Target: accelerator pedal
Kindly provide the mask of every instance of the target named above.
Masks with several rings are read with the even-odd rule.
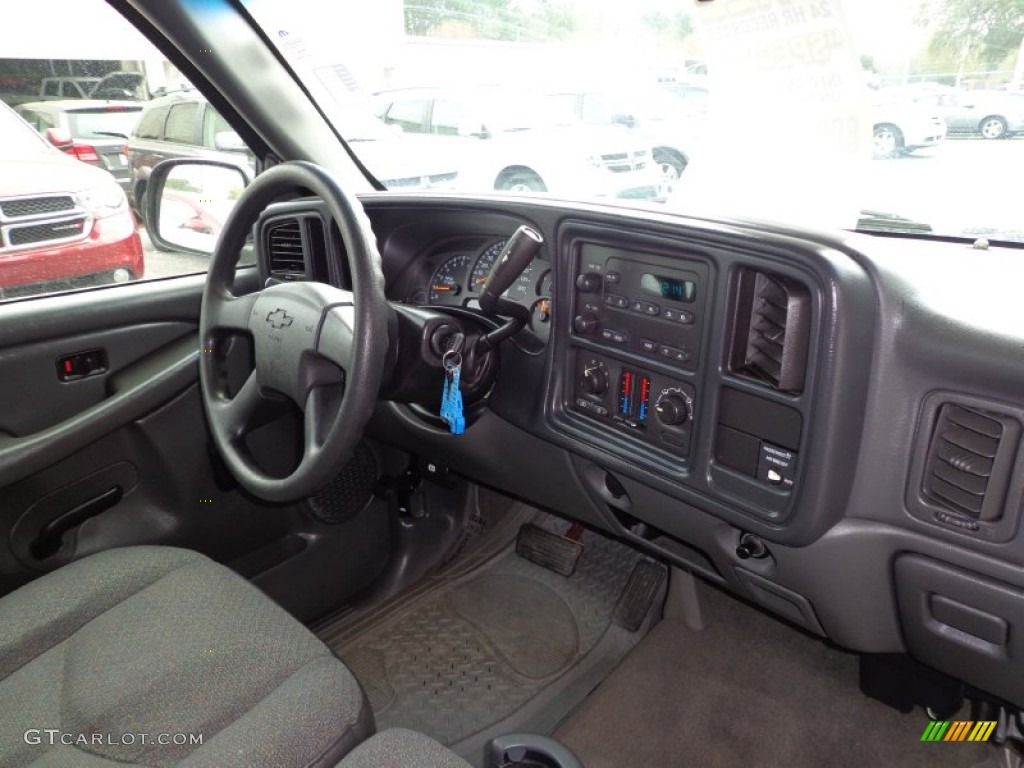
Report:
[[[649,560],[642,560],[637,562],[625,586],[620,594],[612,615],[612,622],[631,632],[638,631],[660,589],[665,576],[665,567]]]
[[[516,542],[516,554],[523,558],[563,576],[569,576],[574,572],[583,550],[583,544],[574,539],[551,532],[532,523],[527,523],[520,528]]]

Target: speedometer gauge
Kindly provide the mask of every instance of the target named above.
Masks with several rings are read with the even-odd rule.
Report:
[[[472,271],[470,278],[470,285],[468,290],[473,293],[479,293],[482,289],[494,265],[496,259],[506,244],[508,240],[501,240],[490,245],[480,254]]]
[[[464,290],[472,258],[471,254],[459,254],[443,262],[436,270],[431,277],[428,289],[429,304],[458,304],[460,296]]]

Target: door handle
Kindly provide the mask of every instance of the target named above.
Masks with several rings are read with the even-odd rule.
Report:
[[[63,544],[64,534],[119,503],[124,496],[122,486],[118,485],[92,499],[76,506],[46,523],[30,546],[30,552],[38,561],[52,556],[58,552]]]

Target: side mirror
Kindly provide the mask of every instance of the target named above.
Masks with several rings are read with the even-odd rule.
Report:
[[[636,118],[630,114],[614,114],[611,119],[611,123],[623,125],[629,128],[633,128],[636,126],[637,122]]]
[[[71,135],[67,130],[59,128],[48,128],[45,133],[45,137],[50,144],[62,150],[70,147],[73,143],[73,139]]]
[[[212,254],[225,223],[242,192],[251,179],[247,171],[239,166],[217,161],[179,158],[163,161],[154,166],[147,182],[145,221],[151,239],[159,249],[208,255]]]
[[[214,137],[214,147],[220,150],[245,152],[248,149],[241,137],[235,131],[225,131],[221,132],[217,132]]]

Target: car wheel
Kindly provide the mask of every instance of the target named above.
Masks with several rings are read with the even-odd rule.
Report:
[[[653,153],[653,158],[658,170],[660,191],[666,196],[671,193],[687,165],[686,158],[677,152],[660,148],[656,148]]]
[[[984,139],[997,139],[1004,138],[1007,134],[1007,123],[1002,117],[996,116],[988,116],[981,121],[979,125],[979,131]]]
[[[903,147],[903,135],[895,125],[889,124],[881,124],[874,127],[873,136],[873,154],[875,158],[890,158],[898,156],[901,152]]]
[[[503,172],[498,178],[495,184],[495,190],[513,192],[546,192],[547,188],[540,177],[534,172],[528,169],[523,169]]]

